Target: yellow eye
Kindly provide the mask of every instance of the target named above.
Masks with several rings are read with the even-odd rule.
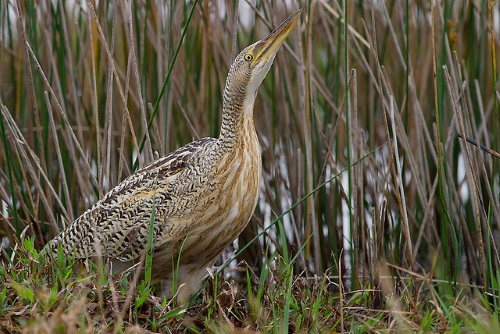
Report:
[[[244,56],[244,60],[249,61],[253,60],[253,55],[249,54],[245,54]]]

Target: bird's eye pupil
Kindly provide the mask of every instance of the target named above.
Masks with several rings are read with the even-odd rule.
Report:
[[[250,54],[245,54],[244,59],[247,61],[251,61],[253,58],[254,57]]]

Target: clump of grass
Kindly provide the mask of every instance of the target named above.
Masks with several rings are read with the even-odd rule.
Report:
[[[477,299],[471,289],[464,284],[453,287],[449,282],[432,280],[400,270],[400,278],[380,275],[381,289],[374,289],[369,286],[341,293],[337,277],[326,275],[308,278],[303,275],[295,275],[290,271],[293,264],[277,254],[271,254],[259,273],[245,263],[240,263],[239,267],[243,269],[242,276],[227,280],[215,275],[210,276],[204,289],[190,305],[179,306],[155,294],[141,293],[141,286],[134,287],[130,277],[105,275],[104,280],[99,280],[97,268],[75,272],[63,258],[53,262],[45,261],[32,246],[32,240],[26,238],[16,251],[13,263],[5,267],[1,277],[3,289],[0,293],[1,317],[0,325],[5,331],[12,332],[28,331],[33,332],[74,332],[91,328],[96,331],[147,330],[155,332],[200,332],[207,329],[217,332],[234,332],[240,329],[245,329],[250,332],[292,332],[296,333],[329,332],[332,328],[341,329],[341,321],[347,329],[358,332],[382,330],[419,330],[435,332],[452,330],[463,326],[483,332],[500,328],[498,319],[487,300]],[[457,297],[444,293],[443,289],[459,291]],[[343,298],[343,312],[337,307]],[[379,270],[385,274],[388,268],[384,267]],[[129,300],[131,289],[133,297]]]
[[[317,2],[251,2],[80,2],[0,2],[0,230],[2,253],[0,272],[0,327],[9,332],[121,331],[186,332],[216,331],[306,332],[351,331],[478,331],[498,330],[500,281],[499,229],[500,204],[499,133],[498,33],[493,23],[500,7],[495,1],[471,5],[464,1],[446,1],[436,4],[390,1],[373,3]],[[235,52],[261,37],[298,7],[303,8],[302,22],[280,52],[259,93],[254,118],[262,147],[264,178],[260,203],[249,225],[236,242],[237,255],[223,254],[224,264],[211,275],[187,307],[162,298],[148,281],[138,282],[128,274],[109,276],[104,263],[82,265],[60,255],[50,262],[40,251],[49,239],[138,167],[200,136],[218,136],[224,79]]]

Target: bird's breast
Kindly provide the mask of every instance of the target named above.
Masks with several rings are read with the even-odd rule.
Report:
[[[212,260],[238,236],[247,225],[254,211],[259,197],[262,174],[262,167],[260,146],[254,129],[250,129],[240,140],[234,148],[221,156],[214,166],[214,173],[215,177],[212,181],[211,191],[206,195],[212,197],[211,203],[207,203],[206,208],[197,212],[202,212],[197,224],[196,234],[188,237],[187,242],[190,253],[187,260],[196,260],[200,261],[203,259]]]

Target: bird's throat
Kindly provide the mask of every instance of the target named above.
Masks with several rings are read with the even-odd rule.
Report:
[[[255,133],[253,117],[255,100],[258,92],[253,92],[245,95],[247,96],[243,99],[236,99],[228,100],[225,95],[222,116],[222,122],[221,126],[220,139],[229,143],[236,143],[250,133]]]

